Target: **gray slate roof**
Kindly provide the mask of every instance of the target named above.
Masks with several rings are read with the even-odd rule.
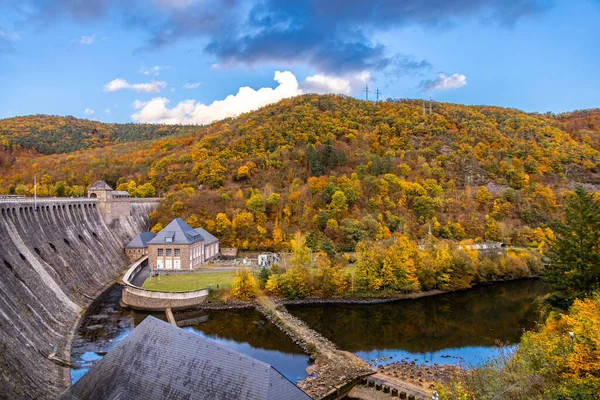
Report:
[[[145,400],[222,399],[274,399],[305,400],[311,398],[283,376],[270,365],[224,347],[194,333],[173,326],[156,318],[149,316],[101,360],[94,365],[89,372],[57,399],[62,400],[96,400],[113,399],[126,400],[141,399]]]
[[[199,227],[194,229],[197,233],[203,236],[206,245],[216,242],[220,241],[219,240],[207,231],[202,228]]]
[[[157,234],[153,239],[149,241],[149,244],[163,244],[167,243],[172,244],[192,244],[204,240],[206,245],[219,240],[213,236],[202,228],[193,229],[180,218],[176,218]],[[166,241],[168,237],[171,241]]]
[[[113,190],[105,181],[101,180],[98,180],[92,184],[88,189],[88,190],[92,189],[93,190],[108,190],[112,191]]]
[[[125,191],[113,191],[112,194],[114,196],[125,196],[129,197],[131,196],[129,192]]]
[[[146,248],[150,240],[156,236],[153,232],[144,232],[139,234],[126,245],[125,248]]]

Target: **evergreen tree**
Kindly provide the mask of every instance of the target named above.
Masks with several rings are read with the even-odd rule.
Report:
[[[550,242],[550,264],[546,270],[544,278],[554,293],[549,300],[554,306],[566,307],[572,303],[575,298],[586,296],[596,289],[600,289],[600,202],[580,186],[576,189],[573,197],[567,200],[565,208],[565,222],[557,221],[553,227],[556,238]]]

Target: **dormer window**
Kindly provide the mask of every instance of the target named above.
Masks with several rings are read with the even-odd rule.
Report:
[[[174,240],[175,232],[167,232],[165,236],[165,242],[170,243],[172,243]]]

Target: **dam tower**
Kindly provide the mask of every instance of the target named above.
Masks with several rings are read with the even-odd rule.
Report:
[[[126,217],[131,215],[131,196],[128,192],[113,190],[104,180],[98,180],[87,189],[88,197],[97,199],[97,207],[104,220],[109,224],[113,221],[122,217]]]

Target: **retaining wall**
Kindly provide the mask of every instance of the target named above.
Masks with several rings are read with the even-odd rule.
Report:
[[[124,286],[122,293],[122,301],[125,306],[135,309],[153,311],[162,311],[167,308],[178,309],[185,309],[197,306],[205,302],[209,294],[209,289],[203,289],[194,291],[178,293],[174,292],[161,292],[151,291],[131,286]]]
[[[121,303],[125,306],[135,309],[153,311],[162,311],[168,308],[177,309],[183,309],[195,307],[205,302],[209,294],[209,289],[203,289],[194,291],[182,292],[160,292],[147,290],[131,284],[131,280],[147,265],[148,259],[148,255],[132,263],[122,279],[123,286]]]

